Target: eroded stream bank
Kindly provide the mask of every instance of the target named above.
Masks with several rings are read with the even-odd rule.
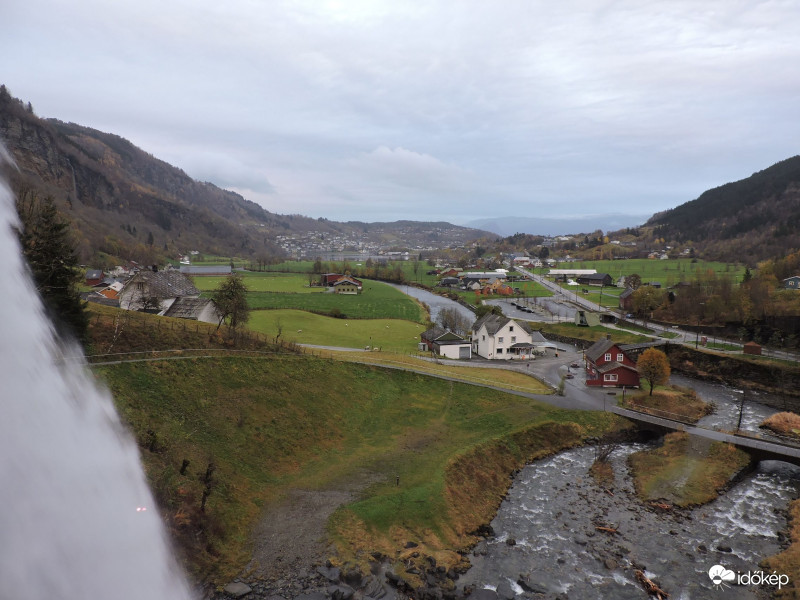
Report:
[[[663,510],[643,504],[634,494],[626,458],[644,445],[625,445],[614,452],[611,459],[615,476],[613,495],[602,490],[587,473],[594,459],[594,448],[587,447],[569,450],[527,466],[517,476],[492,525],[496,535],[477,544],[470,558],[473,567],[458,580],[460,590],[487,588],[496,590],[499,597],[569,598],[631,600],[647,597],[634,574],[640,568],[675,599],[688,600],[719,597],[708,575],[708,569],[718,563],[735,572],[757,571],[760,560],[778,551],[786,524],[785,508],[800,488],[800,470],[782,463],[764,463],[755,471],[745,476],[725,494],[709,505],[689,510]],[[725,598],[759,598],[759,587],[735,587],[725,590]],[[618,533],[607,533],[597,527],[613,528]]]

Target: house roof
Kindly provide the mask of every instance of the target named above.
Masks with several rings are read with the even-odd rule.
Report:
[[[138,273],[128,281],[126,288],[132,284],[141,282],[147,284],[147,295],[161,299],[171,298],[181,296],[199,296],[200,292],[185,275],[177,271],[162,271],[156,272],[145,270]]]
[[[104,272],[101,270],[87,270],[85,277],[86,280],[96,280],[94,279],[101,280],[104,276]]]
[[[439,326],[435,326],[432,328],[427,330],[421,334],[420,333],[421,338],[427,341],[440,343],[443,342],[461,342],[465,341],[465,338],[451,331],[445,329]]]
[[[479,331],[481,327],[485,326],[488,334],[493,335],[497,333],[502,328],[507,324],[512,321],[527,333],[532,334],[533,331],[528,323],[524,321],[517,321],[501,315],[497,315],[492,313],[488,313],[475,322],[472,327],[473,331]]]
[[[334,287],[343,284],[348,284],[348,283],[352,285],[361,286],[361,281],[352,277],[346,275],[342,275],[333,284]]]
[[[585,280],[595,280],[600,281],[610,277],[610,275],[606,273],[593,273],[587,274],[578,275],[579,278]]]
[[[608,338],[604,338],[599,340],[586,350],[585,354],[586,358],[594,362],[611,348],[617,344]]]
[[[627,298],[632,295],[634,291],[632,288],[628,287],[619,295],[619,299],[623,299]]]
[[[164,316],[188,319],[198,319],[201,312],[205,309],[207,305],[212,303],[211,299],[184,297],[178,297],[164,313]]]
[[[232,272],[230,265],[181,265],[179,269],[181,273],[200,275],[226,275]]]
[[[620,363],[616,361],[612,361],[596,367],[597,371],[602,374],[619,369],[624,369],[639,373],[638,372],[637,369],[631,366]]]

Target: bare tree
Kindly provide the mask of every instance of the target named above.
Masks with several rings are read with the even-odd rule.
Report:
[[[463,315],[455,307],[448,307],[440,310],[436,322],[440,326],[445,329],[461,335],[465,335],[470,331],[472,324],[472,320]]]

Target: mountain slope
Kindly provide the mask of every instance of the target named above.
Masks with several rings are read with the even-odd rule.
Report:
[[[791,249],[800,249],[800,155],[780,162],[745,179],[708,190],[696,199],[670,210],[655,215],[645,224],[655,227],[655,236],[685,244],[691,242],[707,259],[738,260],[751,263],[768,258],[783,256]]]
[[[75,124],[37,117],[30,108],[11,96],[5,86],[0,86],[0,139],[8,148],[19,170],[8,169],[6,174],[17,189],[28,187],[54,197],[60,209],[73,223],[82,261],[97,259],[98,252],[148,263],[194,250],[225,256],[240,256],[269,259],[283,254],[275,242],[276,235],[303,235],[311,232],[327,237],[339,234],[368,235],[374,229],[377,240],[411,244],[413,239],[436,239],[444,227],[448,231],[447,239],[465,241],[481,237],[485,232],[447,224],[401,222],[397,224],[340,223],[297,215],[277,215],[233,192],[221,189],[212,184],[195,181],[184,172],[152,156],[121,137]]]

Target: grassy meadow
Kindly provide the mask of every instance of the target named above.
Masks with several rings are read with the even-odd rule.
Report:
[[[745,272],[745,265],[699,260],[683,258],[662,260],[654,259],[635,259],[594,261],[584,260],[559,266],[558,268],[595,269],[599,273],[608,273],[615,282],[619,277],[636,273],[640,275],[643,282],[659,281],[663,286],[673,285],[681,281],[688,281],[694,278],[695,273],[703,273],[709,270],[713,271],[718,277],[733,277],[738,284]],[[548,268],[536,269],[537,273],[547,274]]]
[[[429,553],[460,548],[473,539],[466,534],[491,516],[510,481],[510,471],[531,458],[566,447],[619,425],[620,421],[609,413],[563,411],[523,397],[407,372],[325,359],[289,355],[269,358],[228,357],[128,363],[93,368],[95,375],[109,386],[123,419],[130,425],[141,449],[148,476],[168,524],[194,574],[217,584],[229,581],[249,561],[252,528],[273,503],[279,502],[291,489],[325,489],[368,472],[376,482],[366,489],[360,501],[338,511],[329,525],[340,552],[339,560],[356,562],[361,551],[381,550],[394,557],[401,540],[421,540],[420,551]],[[476,484],[479,488],[475,506],[464,505]],[[205,495],[207,499],[204,511],[199,508]]]
[[[417,322],[397,319],[340,319],[300,310],[285,310],[251,310],[248,329],[273,337],[277,336],[279,327],[282,331],[281,339],[301,344],[325,345],[352,348],[363,348],[367,346],[376,346],[385,351],[392,351],[404,353],[414,352],[420,340],[419,335],[425,330],[425,326]]]
[[[328,315],[333,311],[339,311],[349,319],[394,319],[405,320],[425,324],[428,316],[424,308],[414,300],[393,287],[378,281],[364,281],[362,294],[355,295],[336,294],[328,292],[323,288],[309,286],[308,274],[292,273],[246,272],[241,275],[248,290],[247,297],[249,306],[252,311],[282,309],[293,309]],[[213,290],[223,281],[225,277],[194,277],[194,283],[206,296],[210,296]],[[294,329],[303,329],[300,325]]]

